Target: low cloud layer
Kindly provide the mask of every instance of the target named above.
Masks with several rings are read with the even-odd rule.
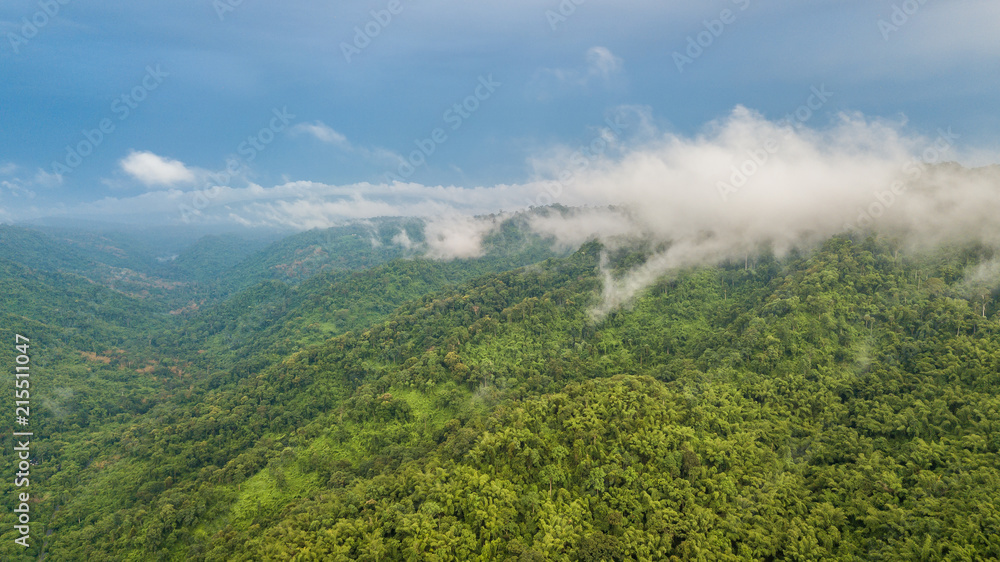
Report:
[[[586,150],[554,149],[529,163],[538,177],[522,184],[467,188],[406,183],[334,186],[310,182],[294,182],[268,188],[252,184],[242,187],[210,185],[194,191],[167,189],[122,199],[110,198],[74,209],[109,218],[127,211],[139,217],[159,213],[163,221],[305,229],[376,216],[422,216],[430,219],[427,229],[428,256],[439,259],[466,258],[482,255],[482,239],[497,226],[493,219],[470,217],[505,211],[509,214],[538,201],[561,203],[575,210],[534,215],[530,227],[565,249],[595,238],[611,245],[639,237],[659,243],[665,249],[624,279],[608,279],[605,289],[605,308],[620,305],[657,278],[679,268],[737,258],[766,247],[780,254],[794,247],[807,247],[845,230],[871,230],[899,237],[915,249],[974,240],[1000,247],[1000,167],[969,169],[953,164],[961,132],[946,127],[926,135],[910,133],[903,122],[867,119],[860,114],[842,114],[830,125],[817,130],[795,122],[773,122],[741,106],[724,118],[709,124],[695,137],[655,131],[647,121],[640,134],[626,139],[609,127],[596,133]],[[151,184],[174,185],[191,179],[184,164],[137,152],[122,163],[126,172]]]
[[[859,115],[843,115],[829,129],[817,130],[772,122],[740,106],[726,119],[711,124],[702,135],[690,139],[669,134],[620,158],[591,163],[569,194],[570,203],[618,206],[614,209],[577,211],[566,216],[555,214],[534,219],[534,229],[564,244],[577,244],[588,236],[612,243],[620,237],[642,237],[666,244],[668,248],[623,279],[606,281],[604,309],[618,306],[660,276],[679,268],[740,257],[766,246],[781,254],[794,247],[806,247],[846,230],[871,230],[897,236],[915,248],[974,240],[1000,246],[1000,176],[995,169],[971,171],[947,162],[955,158],[957,133],[944,128],[932,136],[906,135],[900,123],[867,120]]]
[[[483,241],[486,236],[500,226],[501,219],[493,217],[477,217],[460,216],[456,217],[441,217],[428,223],[425,227],[424,235],[426,240],[428,257],[441,260],[462,259],[481,257],[485,252],[483,246]]]

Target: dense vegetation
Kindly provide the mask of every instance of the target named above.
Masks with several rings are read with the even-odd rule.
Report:
[[[302,283],[271,277],[200,311],[170,316],[143,300],[67,275],[5,265],[4,340],[15,330],[53,334],[40,340],[37,396],[49,402],[38,411],[33,547],[15,547],[10,524],[0,530],[0,557],[13,559],[114,560],[981,560],[1000,558],[1000,310],[990,289],[971,290],[964,280],[967,269],[993,256],[981,248],[957,248],[934,257],[903,256],[890,241],[844,235],[803,254],[686,270],[647,289],[628,307],[598,319],[590,314],[600,297],[602,246],[591,242],[569,256],[553,257],[510,222],[483,259],[443,263],[389,256],[338,268],[317,265]],[[610,254],[620,274],[646,257],[638,249]],[[0,505],[9,518],[14,486],[4,477]],[[30,305],[43,297],[72,307],[77,319],[66,325],[63,306]],[[0,361],[10,366],[12,345],[0,347]],[[0,472],[14,474],[8,447]],[[272,258],[250,254],[259,265]]]

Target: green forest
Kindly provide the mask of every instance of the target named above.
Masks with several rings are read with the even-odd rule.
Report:
[[[421,243],[420,221],[384,219],[266,240],[211,235],[160,261],[153,250],[110,235],[0,226],[0,355],[7,401],[0,409],[5,454],[0,462],[0,559],[14,561],[559,561],[1000,560],[1000,281],[972,283],[971,270],[998,257],[976,244],[913,254],[898,240],[853,231],[779,257],[767,250],[732,261],[677,270],[607,315],[595,315],[607,269],[623,278],[652,252],[642,241],[610,247],[594,240],[570,251],[530,233],[524,216],[514,216],[487,238],[484,256],[439,262],[391,242],[400,231]],[[14,394],[17,333],[31,339],[31,534],[28,548],[15,544],[17,507]]]

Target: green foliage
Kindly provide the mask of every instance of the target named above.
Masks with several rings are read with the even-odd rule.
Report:
[[[249,239],[230,234],[228,235],[208,235],[187,247],[171,259],[163,269],[165,275],[176,278],[203,283],[215,282],[219,276],[236,267],[252,254],[262,251],[266,245],[266,239]]]
[[[195,315],[140,321],[133,301],[8,264],[3,277],[11,297],[2,310],[27,309],[15,322],[68,335],[38,319],[55,311],[32,301],[28,287],[69,287],[65,297],[100,306],[75,305],[94,329],[64,338],[41,358],[60,368],[42,394],[53,402],[38,431],[39,524],[52,531],[43,548],[53,560],[986,560],[1000,558],[1000,309],[993,297],[967,294],[963,271],[990,255],[975,247],[921,259],[902,257],[888,241],[834,238],[812,253],[684,270],[656,283],[627,306],[595,321],[590,312],[600,299],[602,247],[592,242],[570,256],[553,258],[516,223],[508,223],[491,239],[495,252],[477,260],[444,263],[405,259],[313,275],[302,283],[271,278]],[[621,276],[644,260],[650,249],[639,246],[609,256],[609,267]],[[6,530],[0,552],[8,560],[20,556]],[[111,341],[128,350],[106,354]]]

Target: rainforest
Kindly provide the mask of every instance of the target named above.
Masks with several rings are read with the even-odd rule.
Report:
[[[638,291],[627,303],[603,312],[604,285],[628,277],[658,250],[643,239],[562,248],[531,232],[524,214],[501,220],[478,258],[433,260],[390,242],[402,232],[421,243],[425,225],[416,219],[392,219],[313,230],[271,241],[208,235],[168,260],[157,260],[153,249],[113,233],[2,226],[1,356],[9,399],[0,413],[8,435],[16,431],[13,394],[18,337],[31,338],[30,546],[24,549],[12,524],[0,529],[0,552],[5,560],[605,560],[988,560],[1000,556],[1000,314],[994,284],[977,284],[972,273],[992,264],[993,250],[974,243],[914,254],[892,238],[854,231],[778,255],[767,249],[736,259],[678,269]],[[0,491],[4,510],[15,517],[17,456],[2,457]]]

